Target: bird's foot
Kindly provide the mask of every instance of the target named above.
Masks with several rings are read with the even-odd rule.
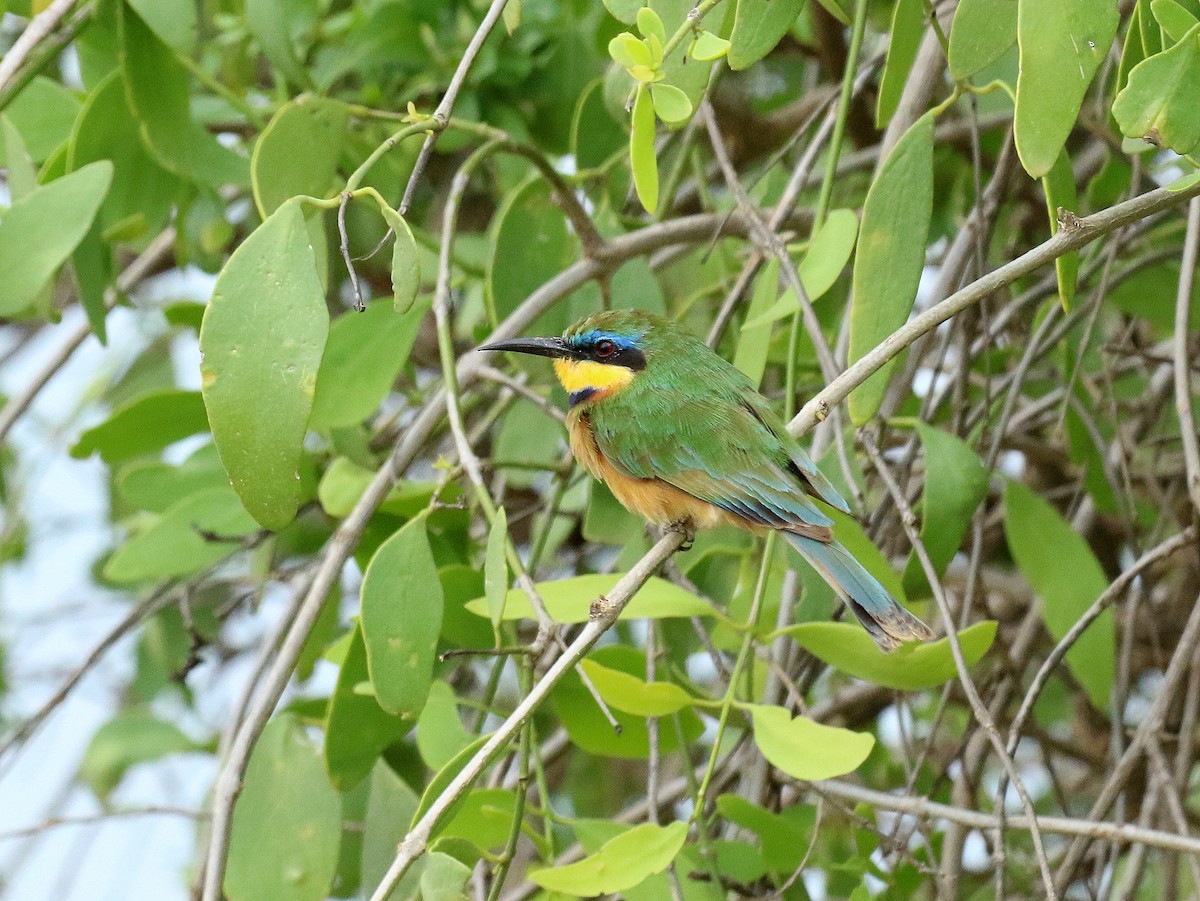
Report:
[[[681,551],[689,551],[693,546],[695,541],[696,531],[692,520],[689,518],[676,521],[669,524],[666,528],[667,533],[680,533],[683,537],[683,541],[678,549]]]

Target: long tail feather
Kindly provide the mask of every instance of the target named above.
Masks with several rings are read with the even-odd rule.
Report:
[[[895,649],[903,640],[932,639],[935,635],[928,626],[901,606],[843,545],[835,541],[826,543],[794,533],[782,532],[783,536],[814,568],[842,599],[881,649],[888,651]]]

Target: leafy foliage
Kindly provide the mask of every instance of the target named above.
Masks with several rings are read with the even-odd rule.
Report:
[[[0,64],[0,386],[0,561],[6,568],[2,753],[23,764],[47,715],[103,679],[104,722],[53,727],[100,813],[186,814],[196,888],[203,900],[440,899],[621,895],[632,900],[987,895],[994,882],[962,848],[976,829],[1011,895],[1081,896],[1103,884],[1137,899],[1196,892],[1181,824],[1196,816],[1194,743],[1181,734],[1195,721],[1197,451],[1193,415],[1200,290],[1194,277],[1200,203],[1200,4],[1195,0],[958,0],[701,0],[101,0],[67,5],[12,0],[4,34],[27,29]],[[569,457],[563,395],[543,359],[475,355],[486,340],[551,333],[606,307],[637,307],[673,318],[738,366],[791,421],[854,513],[831,512],[836,536],[882,584],[947,636],[885,655],[845,613],[821,576],[790,551],[728,528],[702,534],[677,557]],[[944,828],[917,841],[904,814],[933,810]],[[1002,803],[1012,815],[998,848],[990,819]],[[1020,812],[995,789],[1021,774]],[[102,828],[153,829],[130,815]],[[193,785],[194,812],[168,791]],[[1141,844],[1120,833],[1115,801]],[[141,779],[175,766],[186,778]]]

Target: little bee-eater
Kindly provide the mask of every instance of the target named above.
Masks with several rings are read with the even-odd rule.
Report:
[[[595,479],[602,480],[625,507],[655,524],[688,530],[731,524],[758,534],[776,529],[835,590],[882,650],[892,650],[905,640],[933,638],[930,628],[902,607],[833,535],[833,521],[809,497],[849,514],[846,503],[742,372],[668,320],[635,309],[597,313],[567,329],[563,336],[502,340],[479,349],[550,356],[557,376],[569,396],[568,430],[573,454]]]

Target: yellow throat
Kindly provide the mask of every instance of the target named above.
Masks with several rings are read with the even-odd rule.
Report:
[[[584,361],[565,359],[554,359],[553,364],[557,376],[564,389],[571,395],[590,390],[606,394],[624,387],[634,378],[634,371],[623,366],[605,364],[592,361]]]

